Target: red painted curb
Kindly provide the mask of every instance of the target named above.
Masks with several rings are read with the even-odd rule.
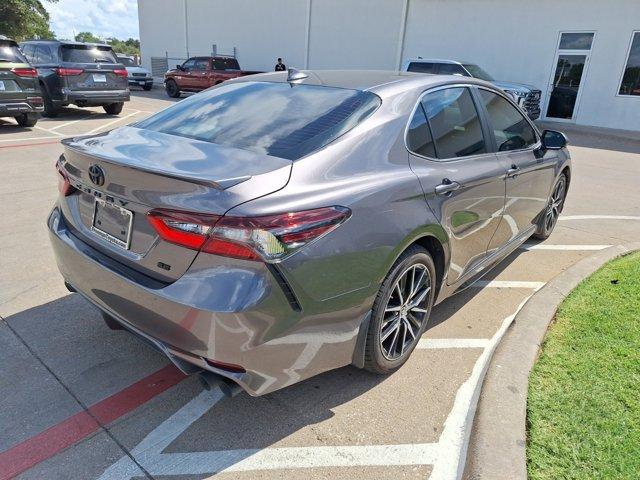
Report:
[[[57,139],[59,140],[48,141],[44,141],[31,143],[22,144],[10,145],[6,145],[0,146],[0,149],[11,148],[16,148],[33,146],[44,145],[49,144],[60,143],[61,139]]]
[[[8,480],[37,464],[52,457],[58,453],[85,438],[99,429],[101,425],[105,425],[134,410],[151,399],[175,385],[184,379],[185,375],[172,365],[167,366],[90,407],[87,411],[82,411],[5,451],[0,454],[0,480]]]

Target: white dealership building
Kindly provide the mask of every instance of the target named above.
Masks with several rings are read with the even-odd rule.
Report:
[[[461,60],[478,64],[497,79],[530,84],[542,90],[542,117],[548,119],[602,127],[640,131],[640,0],[364,0],[138,0],[143,65],[158,72],[191,56],[235,53],[242,68],[248,70],[272,70],[278,56],[289,66],[313,69],[398,69],[409,57],[417,57]]]

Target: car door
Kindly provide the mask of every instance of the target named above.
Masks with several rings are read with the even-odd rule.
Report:
[[[182,64],[182,71],[174,76],[179,85],[183,89],[193,89],[194,85],[193,70],[196,62],[196,58],[190,58]]]
[[[427,203],[449,236],[450,266],[446,283],[451,285],[467,279],[487,254],[487,248],[500,222],[505,200],[504,168],[492,151],[486,127],[482,122],[470,87],[461,85],[436,88],[424,94],[416,106],[407,131],[407,146],[410,152],[410,166],[419,178],[424,191]]]
[[[555,155],[549,153],[543,155],[538,134],[524,113],[502,94],[479,86],[477,91],[480,103],[485,112],[492,142],[496,151],[496,155],[505,170],[506,203],[502,221],[489,247],[490,252],[497,249],[517,237],[529,235],[537,216],[544,210],[555,177],[554,168],[556,163]]]
[[[197,58],[191,71],[192,88],[198,90],[203,90],[209,87],[209,83],[210,79],[209,77],[210,71],[210,58]]]

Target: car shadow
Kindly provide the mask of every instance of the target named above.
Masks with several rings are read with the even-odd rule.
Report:
[[[569,149],[573,146],[605,150],[609,150],[624,153],[640,154],[640,133],[631,131],[625,131],[594,127],[587,127],[569,124],[550,122],[536,122],[541,129],[549,129],[563,132],[568,138]]]

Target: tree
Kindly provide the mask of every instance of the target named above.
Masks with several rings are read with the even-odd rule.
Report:
[[[51,39],[55,38],[55,34],[51,30],[49,24],[49,15],[44,6],[44,1],[55,2],[59,0],[0,0],[0,34],[4,35],[17,41],[34,38],[47,39]]]
[[[98,37],[90,32],[79,32],[79,33],[75,35],[75,41],[81,42],[94,43],[104,43],[103,40]]]

